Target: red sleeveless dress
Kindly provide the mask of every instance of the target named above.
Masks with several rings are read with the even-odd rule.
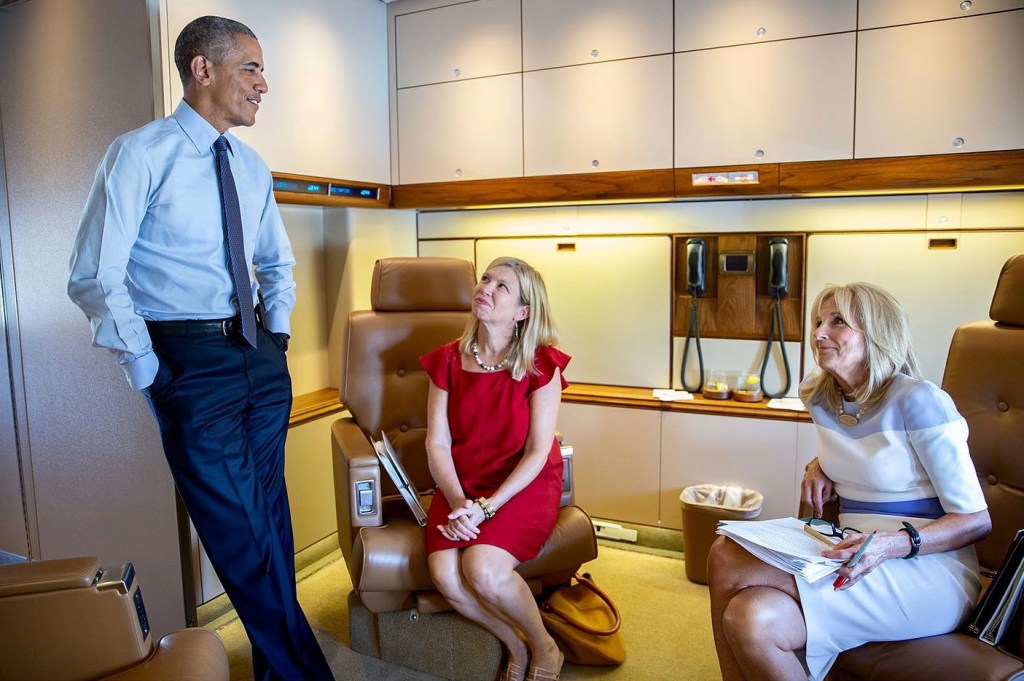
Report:
[[[515,382],[507,370],[485,373],[465,371],[462,367],[457,340],[420,358],[421,364],[434,384],[448,393],[448,419],[452,440],[452,455],[457,475],[469,500],[493,494],[522,458],[529,428],[529,400],[532,392],[550,383],[556,368],[563,372],[571,357],[551,346],[538,347],[535,358],[537,372]],[[554,527],[561,495],[563,466],[558,442],[553,439],[546,464],[536,478],[498,510],[495,517],[481,523],[479,536],[475,540],[453,542],[441,535],[436,526],[446,524],[451,508],[442,492],[436,492],[429,508],[426,530],[426,550],[428,554],[440,550],[486,544],[503,548],[521,562],[535,558]],[[561,388],[569,386],[562,375]]]

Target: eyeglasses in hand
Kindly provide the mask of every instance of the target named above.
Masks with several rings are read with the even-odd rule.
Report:
[[[850,533],[863,534],[860,530],[851,527],[837,528],[835,524],[825,518],[806,517],[800,519],[810,529],[826,537],[832,537],[842,540]]]

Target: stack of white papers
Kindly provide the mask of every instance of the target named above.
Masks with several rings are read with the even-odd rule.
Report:
[[[766,405],[767,408],[788,410],[801,411],[806,411],[806,408],[801,399],[786,397],[784,398],[775,398],[770,400]]]
[[[672,401],[693,400],[694,396],[689,392],[684,390],[666,389],[653,389],[652,393],[654,397],[662,401]]]
[[[805,523],[795,518],[782,518],[765,521],[720,521],[717,533],[731,538],[753,555],[767,563],[812,583],[834,572],[842,565],[842,561],[822,557],[819,553],[838,541],[821,536],[817,539],[804,530]]]

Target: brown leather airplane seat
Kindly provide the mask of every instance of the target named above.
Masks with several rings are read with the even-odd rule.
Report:
[[[182,629],[165,636],[157,643],[151,634],[140,587],[132,563],[104,568],[95,556],[0,564],[0,681],[82,681],[100,679],[123,681],[167,680],[188,681],[227,681],[230,677],[227,653],[217,633],[199,628]]]
[[[983,571],[996,571],[1016,531],[1024,526],[1024,253],[1008,259],[1000,274],[989,313],[991,319],[965,324],[957,329],[950,345],[942,387],[949,393],[969,426],[969,447],[988,506],[993,528],[989,536],[975,545]],[[907,641],[866,644],[840,655],[828,678],[838,681],[858,679],[899,679],[929,681],[948,679],[963,681],[1003,681],[1024,679],[1024,608],[1018,608],[1011,634],[998,646],[991,646],[974,637],[959,632]]]
[[[382,474],[370,437],[378,441],[385,431],[426,506],[435,485],[429,473],[425,448],[428,377],[419,364],[419,357],[458,337],[466,325],[476,278],[471,262],[450,258],[391,258],[378,261],[374,267],[370,310],[350,313],[340,397],[351,416],[340,419],[332,427],[333,453],[339,541],[356,593],[364,606],[373,614],[412,608],[423,614],[451,609],[431,581],[426,565],[424,530],[413,517],[386,473]],[[518,570],[537,593],[545,585],[567,582],[581,564],[597,557],[597,543],[589,517],[579,507],[568,505],[561,507],[555,529],[537,557],[520,565]]]

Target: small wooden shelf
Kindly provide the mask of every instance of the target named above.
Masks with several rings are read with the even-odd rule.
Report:
[[[708,400],[697,394],[692,401],[664,402],[654,397],[650,388],[628,387],[573,383],[563,393],[563,402],[570,403],[613,406],[675,412],[685,412],[802,422],[812,422],[807,412],[767,408],[767,400],[756,403],[744,403],[731,400]]]
[[[334,388],[325,388],[314,392],[297,395],[293,398],[293,403],[289,421],[289,428],[335,413],[339,413],[345,409],[340,400],[338,389]]]

